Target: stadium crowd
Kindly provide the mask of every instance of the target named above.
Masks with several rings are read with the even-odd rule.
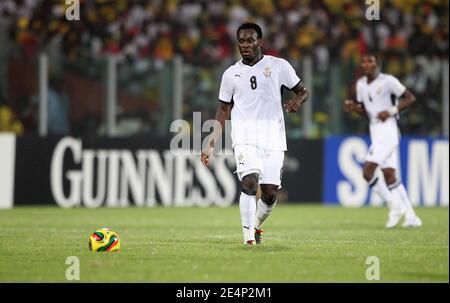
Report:
[[[248,20],[253,20],[261,25],[264,33],[264,48],[267,53],[297,61],[308,55],[314,57],[316,69],[326,73],[332,60],[356,64],[363,53],[370,49],[380,52],[386,72],[395,74],[406,82],[414,92],[427,97],[424,107],[425,116],[436,111],[440,101],[430,97],[439,85],[441,71],[440,58],[448,57],[448,0],[392,0],[381,1],[381,20],[368,21],[364,18],[366,6],[365,1],[355,0],[252,0],[248,1],[238,0],[216,1],[164,0],[151,1],[135,0],[80,0],[80,21],[66,21],[64,1],[4,0],[0,2],[0,16],[11,20],[10,37],[19,45],[24,56],[34,56],[43,48],[59,40],[62,51],[68,59],[99,58],[108,53],[117,54],[122,61],[132,62],[141,58],[152,58],[160,67],[180,54],[186,62],[193,62],[197,65],[207,65],[238,57],[235,41],[235,31],[239,24]],[[423,128],[414,131],[427,131],[429,124]],[[427,116],[420,121],[427,121],[432,116]]]
[[[202,59],[221,60],[235,54],[234,42],[236,29],[239,24],[250,19],[260,24],[263,28],[266,52],[295,60],[306,54],[313,54],[322,62],[326,62],[329,57],[347,59],[362,53],[368,48],[391,54],[411,56],[448,53],[448,0],[404,0],[382,1],[380,21],[365,22],[365,1],[353,0],[334,1],[330,0],[303,0],[199,1],[181,0],[153,1],[131,0],[80,0],[81,22],[70,22],[65,19],[65,6],[59,1],[23,1],[4,0],[0,5],[0,15],[12,15],[15,21],[11,33],[17,42],[24,46],[25,51],[31,54],[48,41],[54,38],[62,39],[65,54],[71,57],[90,56],[100,56],[106,52],[117,53],[130,58],[149,57],[169,61],[178,53],[188,60]]]

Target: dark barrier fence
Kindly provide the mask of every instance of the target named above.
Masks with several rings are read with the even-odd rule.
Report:
[[[75,207],[79,206],[94,207],[106,206],[113,207],[124,207],[132,205],[149,207],[157,205],[172,206],[228,206],[238,201],[240,186],[235,172],[235,164],[233,155],[214,157],[214,166],[210,169],[203,166],[198,155],[186,154],[175,154],[170,151],[170,138],[159,139],[146,137],[126,138],[97,138],[49,137],[45,138],[25,136],[16,138],[15,174],[14,183],[14,204],[56,204],[62,207]],[[320,202],[322,198],[322,173],[323,145],[322,140],[297,140],[288,142],[289,150],[286,154],[279,202]]]

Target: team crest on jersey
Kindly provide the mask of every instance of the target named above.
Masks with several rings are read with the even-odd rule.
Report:
[[[382,87],[380,86],[379,86],[376,91],[376,94],[379,95],[382,91]]]
[[[270,67],[266,66],[263,73],[266,78],[269,78],[271,75],[271,71]]]
[[[240,153],[240,155],[238,157],[238,161],[242,161],[244,157],[242,153]]]

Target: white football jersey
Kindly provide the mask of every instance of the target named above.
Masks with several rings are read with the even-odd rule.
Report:
[[[228,68],[223,74],[219,94],[219,100],[227,103],[234,102],[231,112],[231,121],[232,129],[231,134],[233,147],[237,144],[251,144],[269,150],[287,150],[286,137],[281,94],[283,86],[289,89],[291,89],[301,82],[295,71],[292,67],[286,60],[268,55],[264,55],[262,59],[252,66],[244,64],[241,60]]]
[[[380,73],[371,83],[367,83],[367,78],[366,76],[359,78],[356,84],[357,101],[364,104],[365,109],[368,115],[370,122],[370,130],[372,142],[383,142],[387,144],[399,144],[400,136],[397,124],[398,115],[389,118],[383,122],[377,118],[378,113],[388,110],[391,107],[398,104],[398,98],[404,94],[406,89],[404,85],[395,77],[391,75]]]

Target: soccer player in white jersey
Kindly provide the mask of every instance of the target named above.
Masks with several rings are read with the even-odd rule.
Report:
[[[269,215],[276,204],[277,192],[281,184],[281,177],[284,158],[284,153],[287,149],[283,110],[283,106],[287,113],[296,113],[307,99],[309,95],[308,91],[303,87],[302,82],[292,67],[286,60],[263,54],[262,47],[262,30],[257,24],[249,22],[241,25],[237,31],[237,38],[238,46],[242,59],[227,69],[223,74],[220,88],[219,97],[220,104],[215,117],[222,127],[231,113],[231,135],[238,176],[242,186],[239,204],[244,241],[246,245],[262,244],[262,225]],[[202,151],[201,160],[204,165],[210,166],[215,142],[220,135],[216,133]],[[295,93],[295,97],[282,105],[281,90],[283,86]],[[256,195],[258,184],[261,190],[261,199],[256,202]]]
[[[344,111],[349,112],[354,112],[362,116],[367,116],[370,124],[371,145],[363,169],[363,176],[372,188],[376,192],[386,201],[390,209],[386,228],[392,228],[398,225],[404,215],[403,227],[419,227],[423,223],[415,213],[403,184],[395,175],[398,168],[397,150],[400,142],[400,132],[397,124],[398,114],[415,102],[415,96],[394,76],[380,72],[380,66],[376,55],[367,54],[362,57],[362,68],[364,75],[356,82],[356,101],[344,100]],[[374,172],[380,166],[384,176],[385,182],[380,181]]]

